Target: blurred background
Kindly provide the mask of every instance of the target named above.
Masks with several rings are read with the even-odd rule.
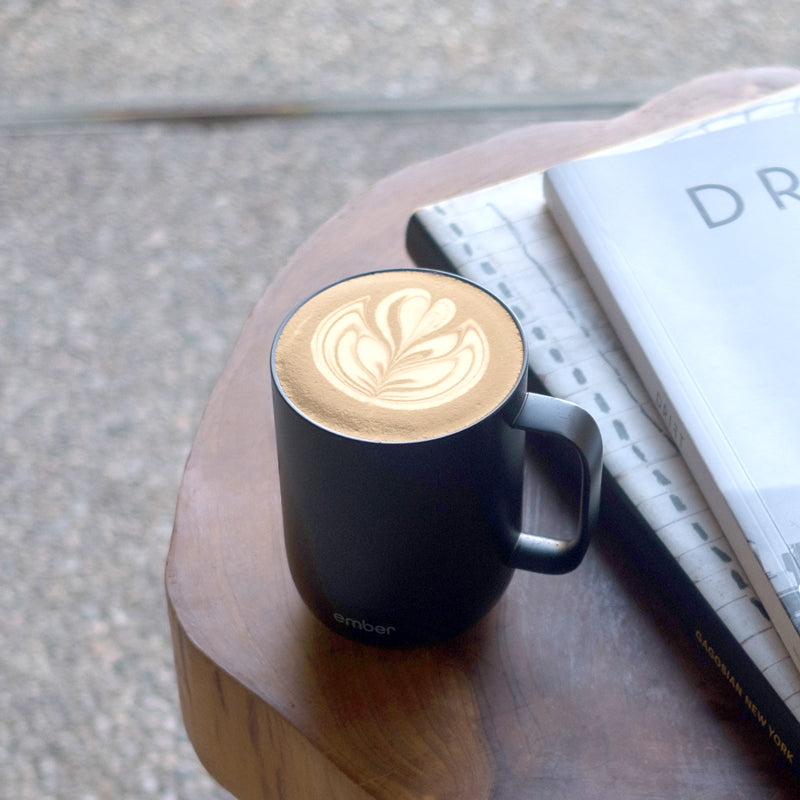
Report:
[[[800,65],[800,5],[776,0],[669,0],[649,4],[627,0],[463,0],[456,2],[329,0],[4,0],[0,5],[0,694],[0,798],[19,800],[134,798],[226,798],[196,759],[180,720],[163,589],[163,571],[181,473],[204,405],[248,312],[295,247],[340,206],[383,175],[411,163],[538,119],[612,117],[659,92],[704,73],[743,66]]]

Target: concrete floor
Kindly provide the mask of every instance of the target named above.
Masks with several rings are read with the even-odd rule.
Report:
[[[294,248],[343,203],[383,175],[412,162],[545,116],[604,116],[696,75],[729,67],[800,63],[800,6],[774,1],[697,0],[693,3],[555,0],[428,2],[226,0],[111,2],[92,0],[6,0],[0,7],[0,505],[0,800],[135,798],[227,798],[198,763],[181,725],[163,593],[163,569],[181,473],[203,406],[249,309]],[[276,108],[289,100],[319,112],[235,120],[236,109]],[[223,115],[216,122],[169,121],[200,105]],[[453,97],[471,110],[447,110]],[[90,121],[99,108],[108,122]]]

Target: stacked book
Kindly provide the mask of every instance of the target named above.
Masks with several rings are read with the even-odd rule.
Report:
[[[408,222],[407,247],[416,264],[455,271],[489,288],[515,310],[530,340],[530,370],[544,391],[580,404],[594,415],[603,430],[608,496],[604,498],[605,519],[674,601],[691,638],[712,669],[722,674],[744,711],[773,743],[779,757],[800,773],[800,426],[791,412],[800,392],[800,313],[800,152],[794,143],[800,130],[799,87],[626,145],[621,148],[419,209]]]

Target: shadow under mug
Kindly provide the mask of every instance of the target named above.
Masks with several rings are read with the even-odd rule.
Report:
[[[524,352],[518,375],[506,397],[480,419],[455,432],[418,441],[377,441],[344,434],[313,420],[288,398],[276,369],[275,349],[285,326],[302,304],[285,318],[274,339],[270,362],[285,544],[292,578],[305,604],[326,626],[352,639],[383,646],[414,646],[448,638],[475,624],[501,597],[516,568],[551,574],[565,573],[577,567],[584,555],[598,514],[602,468],[602,439],[591,414],[570,402],[527,392],[528,354],[523,330],[510,309],[487,290],[460,277],[444,273],[434,273],[475,286],[485,294],[485,302],[502,304],[518,328]],[[526,431],[565,442],[578,457],[570,460],[578,491],[576,536],[568,541],[548,537],[546,531],[520,532]]]

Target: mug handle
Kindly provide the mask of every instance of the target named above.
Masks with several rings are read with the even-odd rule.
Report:
[[[588,547],[591,532],[596,522],[599,510],[602,473],[602,438],[596,422],[588,412],[573,403],[549,396],[527,393],[519,413],[512,423],[512,427],[559,439],[569,444],[579,457],[581,481],[578,534],[568,542],[521,532],[508,561],[512,567],[548,574],[561,574],[571,571],[579,565]]]

